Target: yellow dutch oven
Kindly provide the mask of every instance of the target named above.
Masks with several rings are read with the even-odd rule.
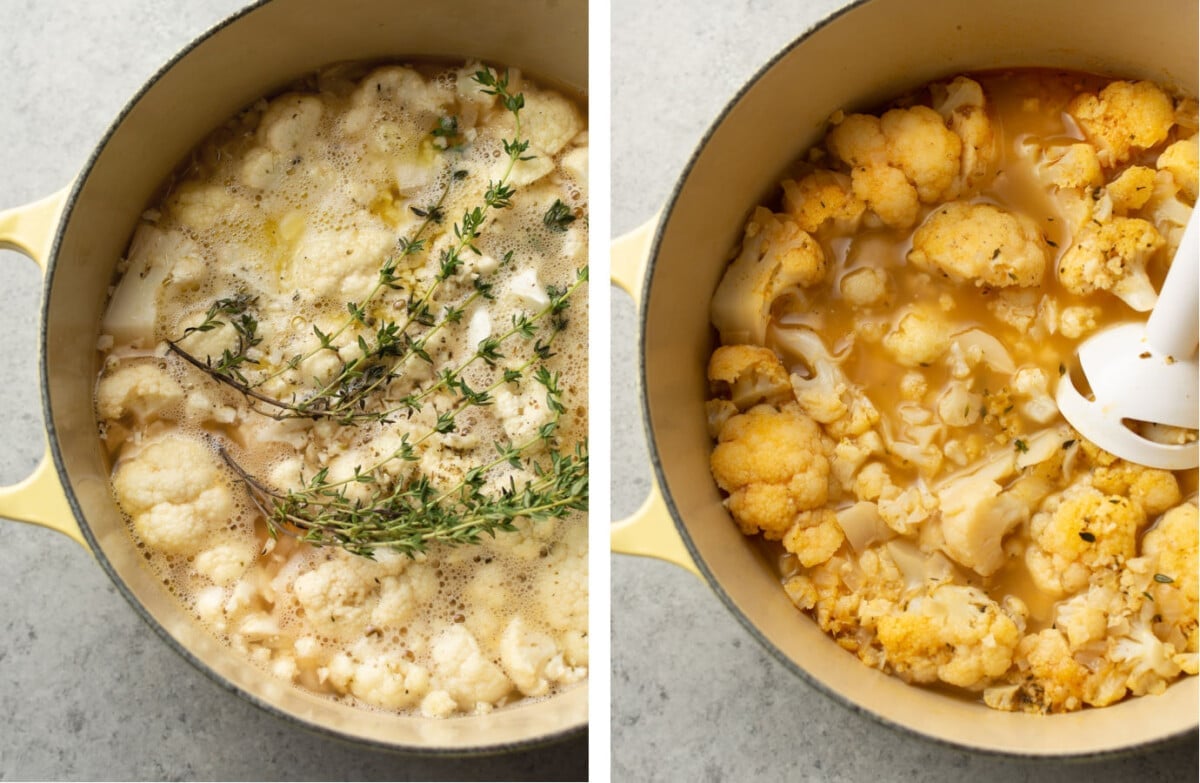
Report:
[[[484,715],[438,720],[356,709],[289,686],[238,657],[195,624],[142,563],[110,492],[91,399],[98,366],[95,345],[108,288],[138,219],[166,177],[209,132],[251,102],[326,64],[352,60],[427,58],[477,59],[514,66],[584,95],[587,87],[587,5],[585,0],[534,0],[506,6],[502,15],[489,0],[398,2],[391,0],[267,0],[248,7],[196,40],[153,76],[115,120],[72,186],[41,201],[0,214],[0,248],[14,249],[35,259],[44,272],[40,361],[43,409],[48,437],[47,453],[28,480],[0,490],[0,515],[50,527],[89,548],[126,598],[166,641],[200,669],[264,709],[313,729],[377,746],[433,753],[475,753],[505,750],[575,735],[587,726],[587,688],[578,687],[553,698]]]
[[[636,299],[640,329],[641,402],[657,486],[637,513],[613,526],[612,545],[615,552],[659,557],[697,573],[761,643],[795,673],[848,706],[894,727],[966,750],[1029,757],[1085,757],[1141,749],[1195,730],[1200,716],[1199,679],[1191,676],[1173,685],[1162,695],[1131,699],[1111,707],[1049,717],[995,711],[981,704],[916,687],[867,667],[839,647],[790,604],[765,556],[731,521],[709,472],[704,370],[713,346],[708,304],[751,208],[772,194],[785,167],[821,137],[827,118],[837,109],[867,109],[922,83],[959,72],[998,67],[1042,66],[1151,79],[1196,96],[1198,76],[1197,4],[1194,0],[1148,3],[1108,0],[1081,3],[1064,0],[862,0],[817,24],[762,68],[715,120],[688,162],[659,216],[612,245],[612,277]]]

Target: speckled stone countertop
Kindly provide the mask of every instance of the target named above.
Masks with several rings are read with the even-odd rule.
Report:
[[[786,780],[931,782],[936,781],[1196,781],[1198,744],[1195,735],[1149,754],[1095,763],[1034,763],[970,755],[898,734],[831,701],[794,676],[761,647],[698,578],[670,565],[642,558],[612,556],[613,780],[710,781]],[[613,0],[613,233],[627,232],[656,213],[709,123],[747,80],[779,50],[842,3],[835,0],[726,0],[719,2]],[[650,474],[634,380],[637,374],[635,311],[628,297],[613,289],[613,455],[612,489],[614,520],[634,511],[648,490]]]
[[[0,778],[5,779],[557,780],[587,777],[587,737],[583,736],[549,748],[484,759],[431,759],[371,750],[312,734],[262,711],[217,685],[163,643],[124,600],[89,553],[64,537],[50,531],[0,520],[0,716]],[[0,0],[0,210],[50,194],[69,183],[126,100],[165,62],[192,39],[246,3],[241,0],[191,0],[187,2],[54,0]],[[41,280],[36,266],[14,253],[1,251],[0,331],[5,362],[5,407],[0,419],[0,484],[10,484],[26,476],[42,455],[44,440],[36,366],[36,340]]]

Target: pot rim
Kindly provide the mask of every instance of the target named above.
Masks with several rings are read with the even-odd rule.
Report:
[[[711,571],[692,539],[669,487],[658,447],[648,398],[644,391],[648,386],[646,354],[650,285],[667,225],[691,173],[714,135],[745,96],[768,72],[816,33],[842,16],[869,4],[873,0],[854,0],[819,19],[759,67],[724,105],[704,132],[676,178],[665,200],[648,248],[638,308],[638,344],[641,418],[654,476],[674,525],[688,553],[707,583],[727,609],[762,647],[787,669],[817,691],[853,713],[865,716],[903,736],[914,737],[934,745],[983,757],[1010,759],[1089,761],[1105,760],[1151,752],[1196,733],[1195,725],[1146,743],[1100,751],[1058,754],[1024,753],[971,746],[922,732],[918,728],[893,721],[853,701],[817,679],[773,644],[741,610]]]
[[[425,757],[459,758],[513,753],[554,745],[587,733],[588,721],[553,732],[514,741],[466,747],[436,747],[392,743],[342,732],[305,720],[242,688],[220,674],[171,635],[149,612],[132,591],[104,553],[92,531],[75,493],[66,468],[51,410],[48,347],[50,291],[58,265],[59,248],[80,194],[98,159],[130,113],[147,93],[183,59],[216,34],[276,0],[254,0],[195,36],[168,59],[129,97],[92,149],[69,189],[47,254],[41,299],[38,351],[41,408],[50,454],[67,502],[92,553],[117,589],[143,621],[175,652],[224,690],[238,696],[274,717],[315,734],[380,750]]]

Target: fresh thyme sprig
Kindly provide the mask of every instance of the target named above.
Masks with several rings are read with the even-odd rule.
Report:
[[[331,480],[327,466],[305,480],[301,489],[277,490],[249,473],[222,447],[221,454],[263,516],[271,535],[287,534],[317,546],[335,545],[368,558],[380,547],[415,556],[433,543],[476,543],[484,536],[514,530],[518,519],[559,518],[587,506],[588,490],[586,441],[570,453],[560,450],[557,431],[566,412],[558,377],[544,363],[553,356],[556,339],[566,327],[570,299],[589,278],[586,265],[569,285],[546,287],[547,304],[536,311],[514,314],[511,325],[481,341],[471,354],[407,389],[393,390],[413,358],[433,365],[432,341],[441,331],[461,322],[471,306],[494,297],[486,274],[473,275],[465,293],[444,296],[449,283],[461,281],[469,255],[483,256],[478,244],[493,212],[511,207],[516,191],[510,183],[516,165],[531,158],[521,124],[524,95],[510,91],[508,73],[483,68],[472,76],[485,94],[494,95],[514,120],[512,139],[501,139],[507,161],[499,178],[489,181],[481,204],[464,209],[434,263],[435,274],[422,291],[404,288],[399,264],[427,249],[426,231],[446,220],[445,202],[452,184],[468,176],[466,171],[454,171],[436,204],[409,207],[422,222],[381,265],[375,287],[360,301],[346,302],[347,318],[330,333],[313,326],[316,345],[283,361],[279,367],[250,379],[250,367],[260,367],[257,298],[243,293],[214,303],[201,322],[168,345],[182,359],[248,398],[252,410],[277,418],[331,419],[344,425],[406,417],[426,422],[424,434],[404,433],[398,448],[346,477]],[[463,412],[492,404],[500,387],[526,380],[542,387],[547,418],[525,442],[494,442],[495,454],[465,467],[458,482],[444,488],[418,470],[408,479],[393,463],[416,463],[438,437],[457,432]],[[306,361],[325,351],[337,358],[336,372],[310,389],[283,399],[266,394],[263,385],[287,373],[301,372]],[[178,344],[187,336],[229,324],[238,342],[219,357],[196,358]],[[449,153],[461,135],[457,117],[447,116],[430,133]],[[552,230],[563,231],[576,217],[558,200],[543,220]],[[475,388],[468,382],[467,369],[481,363],[489,368],[487,381]],[[506,467],[525,472],[526,479],[503,478]],[[393,321],[384,315],[391,307],[402,315]],[[402,294],[399,303],[385,299],[391,291]],[[497,265],[502,268],[512,263],[511,251]]]

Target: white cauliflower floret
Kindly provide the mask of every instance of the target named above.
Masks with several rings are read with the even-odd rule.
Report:
[[[552,679],[548,672],[555,657],[562,656],[551,637],[528,626],[521,617],[515,617],[509,623],[501,637],[500,644],[500,659],[505,671],[522,693],[528,696],[543,696],[549,691]]]
[[[241,578],[256,559],[256,548],[253,542],[248,540],[234,543],[219,544],[196,555],[194,565],[196,572],[206,576],[218,585],[229,585]]]
[[[1045,271],[1048,247],[1036,222],[1026,215],[1010,212],[992,204],[952,202],[937,209],[924,221],[913,237],[913,248],[908,255],[908,260],[919,268],[936,271],[956,281],[971,281],[977,286],[986,285],[999,288],[1010,286],[1026,287],[1040,285]]]
[[[1006,452],[963,474],[951,478],[938,486],[937,495],[942,514],[942,530],[946,553],[957,562],[984,576],[991,576],[1008,561],[1002,546],[1004,538],[1018,526],[1028,520],[1031,508],[1019,498],[1008,492],[1002,492],[1002,483],[1017,469],[1013,454]]]
[[[827,501],[829,466],[819,426],[810,418],[792,406],[778,409],[763,404],[731,418],[721,430],[717,444],[710,457],[711,469],[720,488],[729,494],[726,504],[743,533],[750,535],[760,532],[768,539],[779,539],[791,528],[800,512],[821,507]]]
[[[789,286],[809,286],[823,280],[828,268],[828,262],[819,244],[786,215],[777,215],[760,206],[747,223],[741,251],[736,259],[728,266],[711,302],[711,320],[718,330],[724,344],[763,344],[772,302]]]
[[[1058,408],[1048,389],[1048,380],[1045,373],[1041,369],[1028,367],[1018,370],[1012,377],[1012,390],[1015,396],[1022,399],[1018,406],[1019,410],[1028,418],[1040,424],[1047,424],[1058,416]]]
[[[826,138],[827,147],[835,159],[850,167],[854,195],[866,203],[886,225],[898,228],[910,227],[916,220],[918,203],[936,203],[956,194],[961,165],[963,144],[959,136],[947,128],[941,115],[927,106],[915,106],[910,108],[889,110],[880,117],[853,113],[831,129]]]
[[[1012,663],[1014,650],[1021,638],[1017,625],[994,601],[977,588],[947,584],[936,587],[929,595],[912,599],[905,610],[879,617],[877,632],[888,666],[905,681],[926,683],[938,680],[967,689],[979,689],[1007,671]]]
[[[149,547],[169,554],[194,555],[211,542],[214,536],[223,535],[234,514],[230,485],[218,466],[217,457],[200,443],[185,437],[166,437],[148,444],[133,456],[120,462],[114,474],[113,485],[119,503],[132,520],[136,533]]]
[[[101,418],[115,420],[129,414],[140,420],[160,416],[164,410],[180,402],[184,396],[182,387],[157,363],[139,362],[122,364],[114,371],[103,375],[97,387],[97,412]]]
[[[292,586],[296,598],[303,610],[307,621],[315,628],[332,636],[345,637],[357,635],[370,619],[373,608],[378,599],[378,584],[366,568],[359,568],[352,555],[343,555],[336,559],[328,561],[296,578]]]
[[[1133,695],[1160,694],[1166,689],[1167,684],[1179,676],[1181,668],[1174,658],[1177,651],[1171,644],[1163,642],[1145,624],[1135,623],[1130,634],[1116,640],[1108,652],[1108,656],[1115,664],[1125,664],[1121,671],[1126,675],[1125,686]]]
[[[1114,81],[1105,86],[1098,94],[1082,94],[1072,100],[1067,108],[1089,140],[1097,146],[1101,162],[1108,168],[1127,161],[1135,151],[1147,149],[1164,141],[1175,120],[1173,100],[1160,88],[1151,82]]]
[[[116,343],[148,348],[157,344],[156,327],[158,317],[158,295],[173,267],[165,259],[177,259],[176,266],[201,257],[201,247],[181,230],[166,231],[148,223],[141,223],[136,230],[130,244],[127,267],[113,292],[101,326],[103,333],[112,336]]]
[[[798,181],[786,180],[782,183],[784,209],[803,231],[815,233],[828,224],[832,225],[840,234],[856,229],[866,204],[853,193],[850,177],[841,173],[820,169],[807,174]]]
[[[1138,312],[1150,310],[1158,299],[1146,271],[1146,263],[1164,244],[1163,238],[1150,222],[1137,218],[1113,217],[1109,222],[1088,224],[1063,255],[1058,268],[1059,280],[1069,292],[1079,295],[1087,295],[1099,290],[1109,290]]]
[[[824,426],[828,434],[836,438],[853,437],[864,434],[879,422],[879,411],[861,389],[849,381],[836,358],[830,353],[822,338],[810,328],[796,329],[774,329],[771,335],[785,358],[799,365],[791,375],[793,393],[802,412]]]
[[[513,444],[525,444],[535,440],[540,430],[551,421],[553,413],[547,405],[545,388],[538,384],[529,384],[530,388],[519,390],[515,393],[506,387],[497,388],[494,394],[493,412]]]
[[[1042,591],[1054,596],[1062,596],[1076,592],[1089,583],[1093,573],[1118,568],[1127,560],[1135,556],[1137,534],[1147,521],[1142,506],[1123,497],[1108,494],[1084,484],[1072,487],[1055,500],[1048,502],[1043,510],[1033,516],[1030,525],[1031,544],[1026,551],[1026,562],[1034,582]]]
[[[409,662],[398,654],[382,653],[360,643],[349,654],[345,652],[335,654],[326,667],[328,681],[335,687],[344,692],[349,692],[366,703],[393,710],[403,709],[418,704],[430,689],[430,673],[422,666]]]
[[[304,147],[315,138],[323,114],[324,104],[320,97],[309,95],[287,94],[273,100],[261,118],[258,130],[258,137],[261,143],[279,153],[292,154]]]
[[[293,288],[309,299],[327,298],[337,301],[356,301],[377,282],[379,265],[394,243],[393,233],[382,223],[360,220],[338,228],[309,225],[300,236],[286,268],[285,288]]]
[[[414,563],[406,565],[400,574],[377,577],[379,581],[379,598],[371,612],[370,619],[372,625],[397,627],[403,625],[414,617],[421,608],[436,596],[439,586],[435,569],[428,565]]]
[[[932,85],[933,107],[946,121],[953,132],[962,140],[961,163],[957,192],[961,194],[974,191],[988,175],[996,158],[996,139],[992,124],[986,110],[986,103],[981,84],[967,77],[959,76],[948,83]]]
[[[792,398],[792,388],[789,375],[774,352],[764,347],[747,345],[719,346],[709,360],[707,375],[710,382],[728,387],[730,400],[741,412],[762,403],[779,405]]]
[[[463,625],[452,625],[434,639],[432,646],[433,674],[433,687],[448,692],[461,710],[470,710],[479,702],[494,704],[505,698],[513,690],[513,684],[499,667],[483,654],[475,637]]]
[[[521,115],[522,133],[536,151],[532,154],[543,154],[549,158],[557,154],[584,129],[584,120],[573,102],[558,93],[533,89],[523,89],[525,102]]]
[[[900,364],[910,367],[925,366],[939,358],[947,349],[950,343],[949,329],[945,321],[927,309],[910,308],[900,319],[897,326],[883,337],[883,345]]]
[[[586,548],[549,566],[538,576],[535,591],[543,618],[552,631],[559,632],[586,632],[588,625],[588,569]]]

